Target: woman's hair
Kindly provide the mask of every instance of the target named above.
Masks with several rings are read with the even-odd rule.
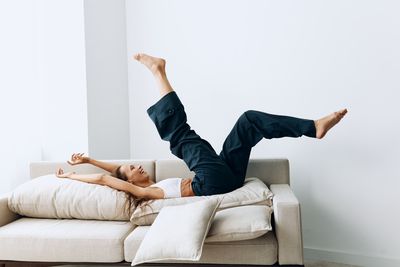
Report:
[[[139,207],[141,208],[150,204],[152,202],[145,198],[140,198],[133,195],[125,191],[127,200],[125,204],[126,211],[127,211],[129,215],[133,214],[133,213],[135,209]],[[126,175],[120,171],[121,165],[115,170],[116,171],[110,174],[113,176],[114,176],[119,179],[126,181],[128,180]],[[131,210],[132,208],[132,206],[134,206],[134,210]],[[142,205],[145,203],[147,205]]]

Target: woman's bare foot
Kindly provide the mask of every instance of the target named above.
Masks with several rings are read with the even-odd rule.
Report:
[[[153,57],[143,53],[138,53],[133,55],[133,58],[138,61],[145,65],[153,74],[158,84],[161,96],[163,96],[173,91],[173,89],[170,84],[167,78],[167,76],[165,70],[166,61],[164,59],[160,58]]]
[[[133,58],[145,65],[155,76],[155,74],[164,73],[165,71],[165,66],[166,62],[164,59],[160,58],[153,57],[143,53],[136,53],[138,54],[134,54]]]
[[[316,129],[316,136],[318,139],[322,139],[328,131],[342,119],[347,112],[347,109],[343,109],[341,110],[333,113],[320,119],[314,121]]]

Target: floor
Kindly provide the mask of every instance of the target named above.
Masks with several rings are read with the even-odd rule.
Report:
[[[307,261],[306,259],[305,263],[305,267],[361,267],[359,266],[351,265],[335,263],[331,262],[321,261]],[[64,265],[62,266],[58,266],[61,267],[95,267],[95,265]],[[101,266],[104,267],[108,267],[106,266]]]
[[[362,267],[360,266],[359,266],[343,264],[336,263],[323,261],[307,261],[306,259],[305,263],[305,267]]]

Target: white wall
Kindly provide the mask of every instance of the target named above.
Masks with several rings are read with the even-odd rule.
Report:
[[[344,107],[349,109],[348,116],[321,141],[305,137],[299,139],[287,138],[261,141],[253,150],[251,157],[288,157],[291,163],[291,184],[302,205],[302,214],[305,252],[307,257],[322,258],[366,266],[379,266],[399,264],[400,239],[397,233],[400,218],[396,204],[400,202],[400,176],[398,166],[400,144],[398,138],[400,133],[398,99],[400,60],[399,3],[394,1],[234,1],[185,1],[181,0],[161,1],[126,1],[128,56],[140,51],[166,58],[168,76],[186,108],[189,123],[196,132],[209,141],[219,154],[224,139],[241,113],[248,109],[315,119]],[[141,65],[129,59],[129,75],[131,127],[131,158],[175,158],[170,154],[168,143],[160,140],[156,130],[145,110],[159,98],[155,83],[150,73]]]
[[[127,68],[126,49],[126,35],[125,4],[125,0],[85,0],[85,29],[86,51],[87,89],[88,128],[89,146],[89,153],[91,157],[102,159],[130,159],[129,109]]]
[[[0,168],[2,177],[0,179],[0,194],[7,192],[25,179],[28,174],[28,161],[31,159],[40,160],[41,154],[39,143],[40,139],[40,129],[37,128],[37,119],[39,116],[39,106],[35,103],[39,98],[36,92],[39,90],[38,85],[36,67],[36,41],[35,30],[36,26],[34,13],[35,7],[33,1],[8,1],[6,2],[0,2],[0,31],[1,35],[0,46],[0,126],[0,145],[1,149],[0,158]]]
[[[42,0],[36,0],[38,27],[37,27],[39,75],[41,94],[41,102],[35,104],[41,106],[41,134],[42,160],[66,160],[74,152],[86,152],[88,148],[86,76],[84,26],[84,15],[83,2],[78,0],[71,1],[65,0],[60,1]]]
[[[43,160],[66,160],[72,151],[87,151],[87,122],[85,65],[84,58],[83,3],[77,0],[73,1],[62,1],[40,0],[35,1],[19,0],[18,1],[0,1],[0,103],[0,120],[2,124],[0,134],[0,167],[2,175],[0,182],[0,194],[10,191],[20,184],[29,180],[29,162]]]

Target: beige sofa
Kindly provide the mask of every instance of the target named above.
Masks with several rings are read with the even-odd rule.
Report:
[[[53,266],[66,264],[70,265],[85,264],[129,266],[132,261],[139,246],[150,226],[135,226],[129,221],[110,221],[67,219],[50,219],[32,218],[21,216],[10,211],[7,204],[9,193],[0,196],[0,231],[0,255],[0,267],[11,266]],[[290,186],[289,163],[288,159],[250,159],[246,177],[257,177],[266,183],[274,194],[272,220],[273,230],[260,237],[249,240],[229,242],[205,243],[200,261],[196,262],[179,262],[175,261],[158,263],[145,263],[140,266],[172,266],[185,265],[206,266],[229,265],[244,266],[248,265],[277,266],[281,265],[290,266],[304,266],[300,205]],[[135,160],[113,161],[108,162],[142,164],[155,181],[171,177],[194,177],[182,160]],[[64,162],[35,162],[30,165],[31,179],[43,175],[53,173],[57,167],[63,167],[67,170],[73,169]],[[79,165],[72,168],[81,173],[99,172],[98,168],[88,165]]]

